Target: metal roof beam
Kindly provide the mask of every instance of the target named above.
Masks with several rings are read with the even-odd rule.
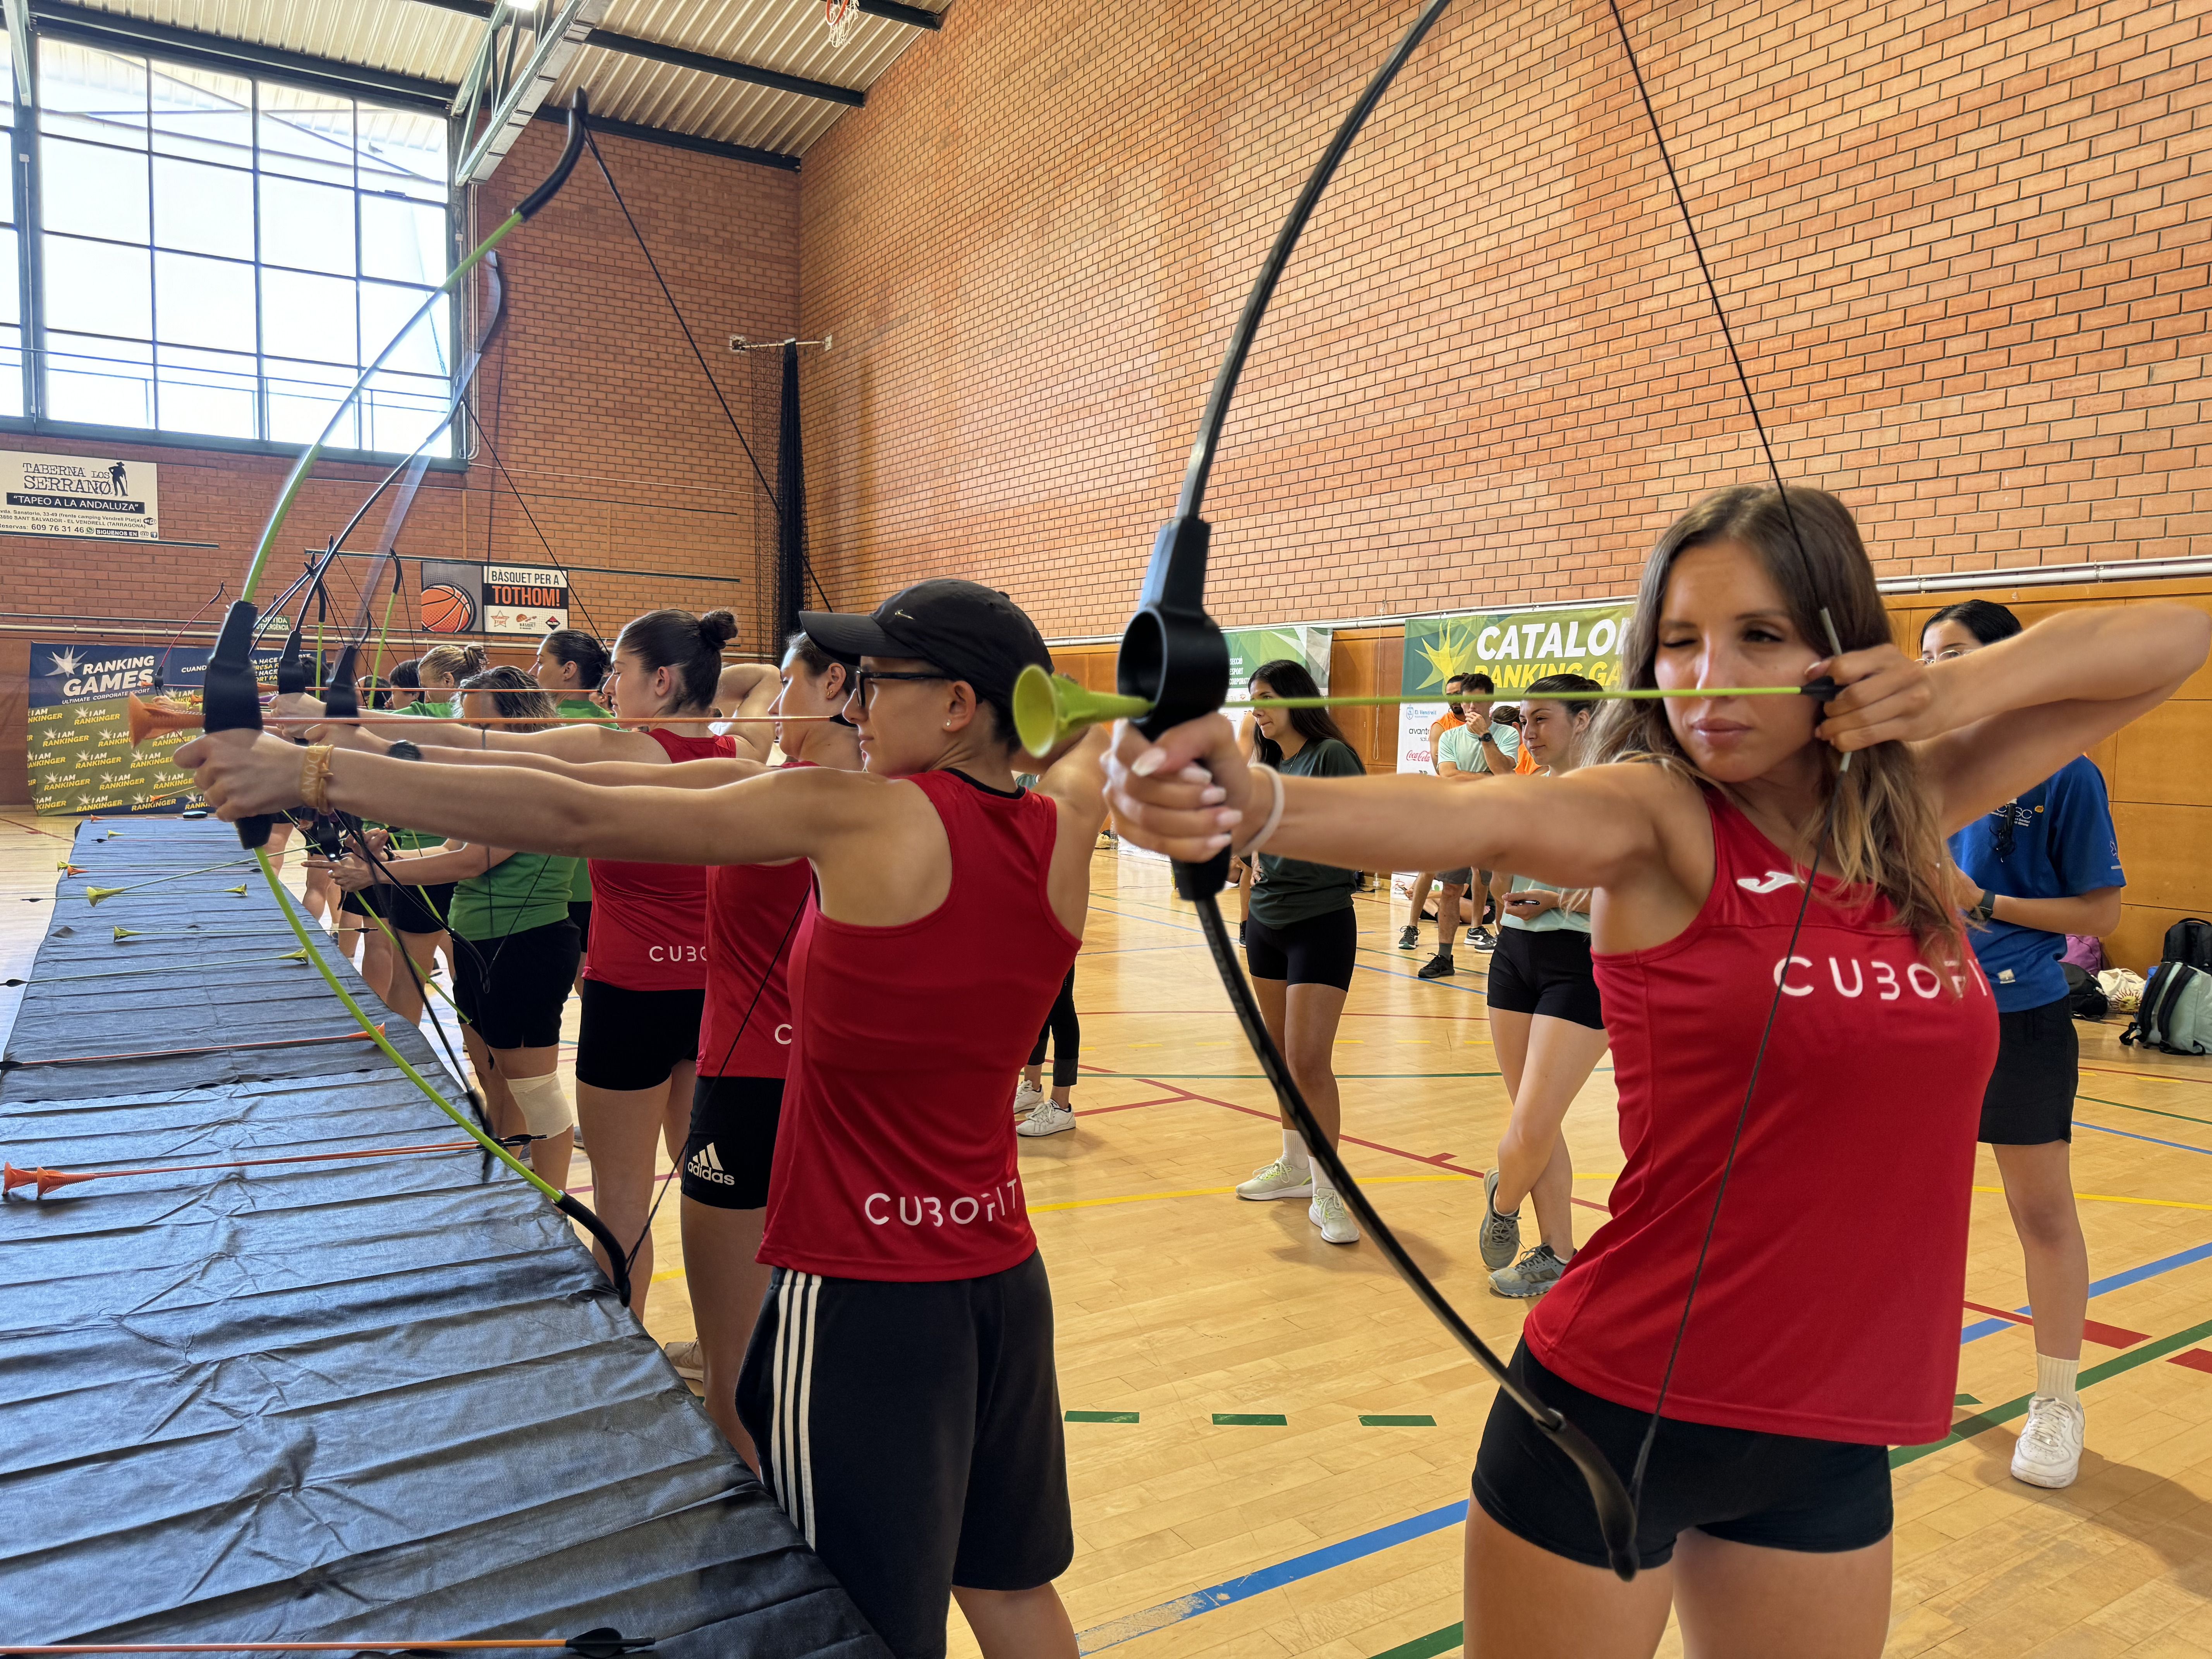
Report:
[[[456,183],[479,183],[491,175],[514,142],[562,77],[611,0],[568,0],[557,15],[547,21],[527,15],[526,31],[533,37],[526,57],[517,64],[515,48],[526,27],[525,15],[511,9],[489,24],[456,100],[453,121],[460,155],[453,168]],[[481,112],[483,125],[475,125]]]
[[[586,46],[804,96],[856,107],[865,106],[866,92],[719,57],[595,27],[582,38]],[[495,0],[419,0],[424,3],[487,19],[493,14]],[[933,20],[927,27],[936,27],[935,15],[893,3],[893,0],[862,0],[860,9],[879,15],[911,13]],[[910,21],[903,14],[896,21]]]

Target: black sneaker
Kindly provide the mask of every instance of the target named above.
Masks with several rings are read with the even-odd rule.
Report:
[[[1237,932],[1237,943],[1240,948],[1245,947],[1248,942],[1246,935],[1246,922],[1240,921]]]
[[[1439,951],[1429,962],[1418,970],[1418,977],[1424,980],[1431,980],[1456,975],[1452,956],[1449,951]]]
[[[1494,951],[1496,941],[1491,932],[1484,927],[1477,926],[1469,931],[1468,941],[1472,949],[1479,951],[1488,952]]]
[[[1398,949],[1407,951],[1418,949],[1419,931],[1417,926],[1409,925],[1402,928],[1398,943]]]

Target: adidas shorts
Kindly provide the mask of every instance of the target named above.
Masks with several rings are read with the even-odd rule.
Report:
[[[696,1079],[690,1133],[684,1149],[680,1191],[684,1198],[720,1208],[757,1211],[766,1205],[784,1084],[781,1078],[700,1077]]]

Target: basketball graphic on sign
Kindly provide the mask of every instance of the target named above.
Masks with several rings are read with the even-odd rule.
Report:
[[[459,588],[450,584],[440,583],[424,586],[420,601],[421,626],[428,632],[445,634],[462,633],[470,630],[475,620],[475,605],[471,597]]]

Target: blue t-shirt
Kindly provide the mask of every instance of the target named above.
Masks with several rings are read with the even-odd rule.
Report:
[[[1977,884],[1997,895],[2028,898],[2069,897],[2124,884],[2106,786],[2095,764],[2081,756],[2049,779],[1954,835],[1948,842],[1953,860]],[[1984,928],[1968,928],[1968,934],[2001,1012],[2048,1006],[2069,994],[2060,958],[2065,946],[2064,935],[1994,921]]]

